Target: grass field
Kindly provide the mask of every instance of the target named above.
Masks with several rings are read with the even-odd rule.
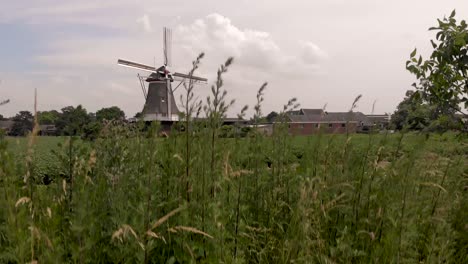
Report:
[[[159,138],[154,134],[142,135],[119,125],[108,127],[94,143],[65,137],[36,137],[31,146],[26,138],[0,138],[0,189],[3,197],[0,202],[0,263],[22,263],[36,260],[40,263],[197,263],[460,263],[468,263],[468,140],[453,134],[423,134],[318,135],[307,137],[292,137],[280,130],[271,137],[253,134],[246,138],[216,138],[215,130],[207,129],[194,134],[174,133],[168,138]]]

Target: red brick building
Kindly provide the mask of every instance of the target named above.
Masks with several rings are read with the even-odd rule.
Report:
[[[289,133],[293,135],[304,135],[315,134],[320,132],[325,133],[333,133],[342,134],[347,132],[352,133],[368,130],[372,125],[372,122],[367,117],[367,116],[360,112],[327,112],[320,109],[302,109],[290,112],[288,116],[289,129]]]

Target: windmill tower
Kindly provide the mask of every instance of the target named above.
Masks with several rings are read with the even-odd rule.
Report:
[[[172,38],[172,33],[170,29],[164,27],[163,32],[163,52],[164,64],[158,68],[151,66],[122,59],[118,59],[118,64],[123,66],[150,72],[150,76],[142,76],[138,74],[139,79],[145,100],[145,103],[142,112],[144,121],[170,121],[168,122],[178,121],[178,115],[179,111],[175,102],[174,95],[174,91],[184,82],[190,81],[193,83],[203,83],[207,82],[207,78],[198,77],[180,73],[177,72],[171,73],[168,68],[172,66],[171,59],[171,54],[172,48],[171,44]],[[179,83],[173,91],[172,87],[172,82],[179,81]],[[145,86],[145,82],[148,83],[148,87]]]

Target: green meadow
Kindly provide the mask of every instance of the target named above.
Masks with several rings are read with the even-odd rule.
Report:
[[[291,137],[280,126],[270,138],[252,131],[246,138],[218,138],[216,129],[205,128],[193,133],[175,132],[164,138],[159,137],[154,128],[144,132],[118,124],[109,124],[93,142],[71,137],[52,137],[4,138],[0,139],[0,186],[2,198],[0,204],[0,263],[22,263],[34,261],[41,263],[353,263],[463,263],[468,261],[468,192],[468,140],[457,134],[379,134],[317,135],[305,137]]]

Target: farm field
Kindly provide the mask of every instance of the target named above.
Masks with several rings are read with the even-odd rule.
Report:
[[[382,134],[318,135],[306,137],[291,137],[281,131],[268,138],[254,133],[246,138],[215,138],[210,130],[196,134],[175,133],[167,138],[159,138],[151,134],[142,136],[118,125],[107,130],[94,142],[64,137],[35,137],[33,147],[28,147],[28,138],[0,138],[0,186],[2,198],[0,204],[0,263],[22,263],[36,260],[40,263],[69,262],[86,263],[298,263],[441,263],[463,263],[468,261],[468,158],[468,140],[453,134]]]

